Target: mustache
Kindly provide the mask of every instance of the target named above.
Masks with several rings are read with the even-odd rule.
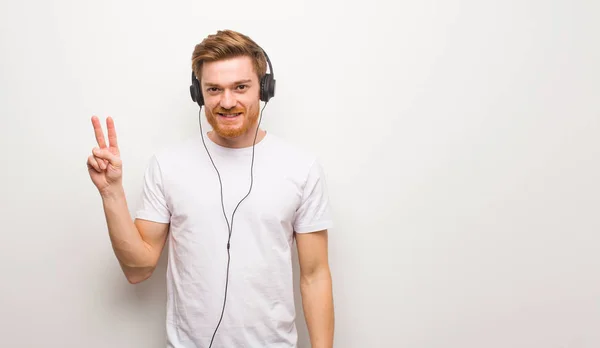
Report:
[[[240,113],[244,113],[245,111],[245,109],[244,108],[240,108],[224,109],[220,107],[218,107],[213,110],[213,113],[231,114]]]

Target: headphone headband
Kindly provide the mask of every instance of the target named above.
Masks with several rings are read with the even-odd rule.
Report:
[[[269,69],[269,73],[265,73],[265,74],[260,80],[260,92],[259,96],[261,101],[268,102],[271,98],[275,96],[275,90],[276,82],[274,76],[274,71],[269,57],[264,49],[260,48],[265,56]],[[197,103],[201,108],[204,104],[204,101],[200,86],[200,83],[196,77],[193,70],[191,74],[191,79],[190,92],[192,100]]]
[[[272,65],[268,55],[267,55],[266,51],[264,51],[261,47],[261,50],[265,56],[269,69],[270,74],[274,79],[274,73]]]

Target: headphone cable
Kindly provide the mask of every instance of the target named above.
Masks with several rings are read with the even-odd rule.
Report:
[[[209,348],[212,346],[215,336],[223,318],[227,296],[230,262],[230,244],[233,227],[233,219],[238,207],[249,195],[253,186],[253,172],[254,160],[255,146],[258,132],[260,128],[260,124],[262,120],[262,113],[268,102],[266,102],[260,112],[258,124],[256,130],[252,148],[252,156],[250,172],[251,180],[250,187],[248,193],[239,201],[232,214],[231,220],[231,224],[230,224],[226,214],[224,205],[223,188],[221,176],[206,145],[202,128],[201,112],[202,108],[201,106],[199,110],[199,121],[202,141],[211,162],[217,174],[219,180],[222,211],[228,227],[228,234],[227,251],[228,257],[225,289],[223,305],[219,321],[212,336]]]

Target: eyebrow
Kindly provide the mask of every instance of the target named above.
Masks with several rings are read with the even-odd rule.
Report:
[[[242,84],[249,83],[253,80],[249,79],[244,79],[246,80],[240,80],[233,83],[233,85],[237,85]],[[219,86],[219,84],[214,83],[210,82],[206,82],[205,85],[210,87]]]

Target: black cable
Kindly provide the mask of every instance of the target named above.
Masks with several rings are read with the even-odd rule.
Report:
[[[262,113],[268,102],[266,102],[260,112],[259,120],[255,134],[253,144],[251,166],[250,170],[251,180],[249,191],[238,203],[232,214],[231,223],[230,224],[225,211],[223,193],[223,188],[221,176],[209,152],[204,139],[204,134],[202,129],[201,112],[201,107],[199,111],[199,119],[201,135],[201,138],[207,153],[216,172],[220,183],[221,203],[223,214],[227,223],[229,237],[228,235],[227,249],[228,257],[226,279],[223,307],[219,321],[210,342],[209,348],[212,346],[215,336],[223,318],[227,296],[229,272],[230,260],[230,243],[233,226],[233,221],[235,213],[240,205],[249,195],[253,186],[253,171],[255,147],[258,131],[260,128],[260,124],[262,120]]]

